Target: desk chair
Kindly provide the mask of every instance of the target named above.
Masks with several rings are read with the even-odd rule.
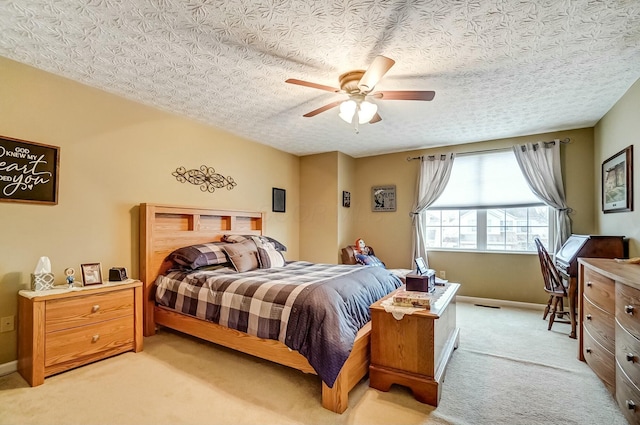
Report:
[[[564,317],[572,314],[568,311],[564,311],[564,299],[568,296],[567,291],[559,274],[551,258],[539,238],[534,238],[540,262],[542,274],[544,279],[544,289],[549,295],[549,299],[543,315],[543,321],[549,316],[548,330],[551,330],[552,326],[555,321],[562,323],[571,323],[570,318],[564,319]]]

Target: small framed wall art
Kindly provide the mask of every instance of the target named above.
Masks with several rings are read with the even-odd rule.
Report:
[[[285,189],[276,188],[272,188],[272,211],[275,212],[282,212],[282,213],[286,212],[286,193]]]
[[[350,196],[350,192],[346,191],[343,191],[342,194],[343,195],[342,200],[342,206],[348,208],[350,207],[351,200]]]
[[[82,277],[83,281],[83,285],[87,286],[88,285],[102,284],[103,282],[102,280],[101,263],[87,263],[85,264],[81,264]]]
[[[633,211],[633,190],[632,186],[633,182],[633,145],[631,145],[612,156],[603,162],[602,167],[602,211],[606,213]]]
[[[396,185],[386,185],[384,186],[373,186],[371,195],[372,197],[372,211],[377,212],[396,211]]]

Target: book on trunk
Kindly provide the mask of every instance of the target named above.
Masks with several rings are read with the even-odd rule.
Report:
[[[410,291],[402,290],[393,295],[393,305],[398,306],[408,307],[425,308],[430,308],[431,294],[427,292],[417,291]]]

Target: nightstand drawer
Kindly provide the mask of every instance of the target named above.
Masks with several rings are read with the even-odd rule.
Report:
[[[92,356],[113,348],[126,347],[133,350],[134,344],[134,334],[133,315],[96,323],[95,325],[78,327],[47,334],[45,346],[45,367]]]
[[[589,331],[590,335],[606,349],[611,352],[614,352],[615,346],[614,336],[615,332],[614,321],[615,321],[614,316],[591,303],[589,299],[585,298],[583,305],[583,322],[585,329]]]
[[[133,315],[134,305],[133,289],[125,289],[127,290],[117,291],[71,298],[67,298],[51,300],[46,303],[46,332],[48,333],[80,326],[88,325],[115,318]]]

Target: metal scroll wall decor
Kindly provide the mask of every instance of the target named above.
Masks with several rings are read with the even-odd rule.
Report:
[[[237,184],[231,176],[226,177],[218,173],[216,173],[214,168],[203,165],[198,169],[193,169],[187,170],[183,167],[179,167],[172,174],[179,182],[183,183],[188,182],[194,185],[200,185],[200,191],[212,193],[217,189],[225,188],[228,190],[232,190]]]

